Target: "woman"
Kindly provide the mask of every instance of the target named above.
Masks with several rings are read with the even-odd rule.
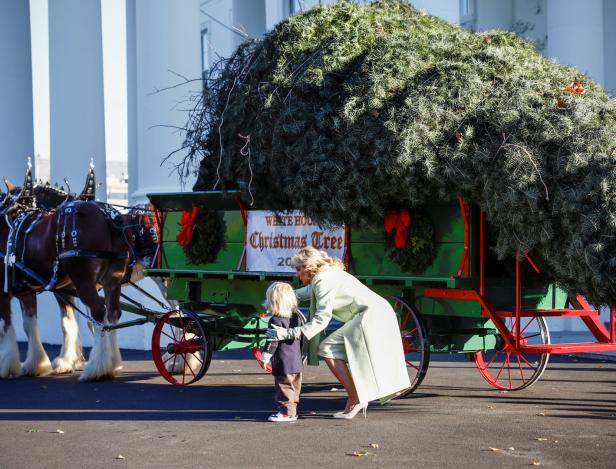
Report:
[[[302,326],[286,329],[275,326],[267,331],[268,337],[273,340],[297,339],[303,334],[309,341],[309,353],[318,350],[318,355],[324,359],[330,369],[349,394],[345,410],[333,415],[337,418],[352,419],[360,410],[365,412],[369,401],[380,399],[384,402],[394,397],[403,390],[411,386],[406,367],[399,329],[395,314],[389,303],[344,270],[344,264],[338,259],[332,258],[325,252],[309,246],[300,250],[292,259],[298,278],[306,287],[295,291],[299,300],[311,299],[309,321]],[[332,317],[345,324],[319,343],[320,335],[326,328]]]

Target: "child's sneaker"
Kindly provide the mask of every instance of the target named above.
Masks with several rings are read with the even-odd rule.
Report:
[[[277,422],[293,422],[297,421],[297,416],[289,416],[280,412],[271,415],[268,417],[268,421]]]

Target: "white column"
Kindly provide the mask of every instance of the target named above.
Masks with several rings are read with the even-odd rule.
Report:
[[[432,15],[437,16],[451,23],[458,24],[460,23],[460,4],[459,0],[411,0],[410,3],[415,7],[423,10]]]
[[[182,85],[185,80],[200,80],[201,74],[199,0],[183,0],[179,3],[165,0],[136,0],[134,7],[134,23],[128,25],[127,40],[134,43],[128,45],[128,54],[134,65],[129,64],[129,106],[135,107],[129,111],[129,203],[145,203],[147,192],[169,192],[182,190],[179,180],[171,165],[183,159],[184,153],[175,154],[170,161],[163,163],[163,158],[182,147],[183,135],[172,127],[185,127],[188,115],[187,111],[193,104],[186,100],[201,91],[201,81],[193,81]],[[130,6],[126,21],[131,21]],[[187,182],[189,190],[194,181]],[[136,149],[133,139],[136,130]],[[132,73],[134,82],[130,83]],[[137,67],[131,72],[133,66]]]
[[[138,190],[138,167],[138,153],[137,100],[137,70],[136,47],[136,0],[126,0],[126,56],[127,62],[126,66],[127,74],[127,158],[128,180],[128,190],[129,204],[133,203],[133,198],[132,194]]]
[[[277,24],[285,18],[285,13],[287,13],[284,3],[286,1],[288,4],[288,0],[265,0],[265,17],[266,29],[269,31],[274,28]]]
[[[476,26],[478,31],[501,30],[510,30],[513,24],[513,4],[512,0],[500,0],[495,2],[494,0],[476,0]]]
[[[547,33],[548,37],[546,55],[564,64],[575,66],[601,84],[604,84],[604,50],[603,43],[604,39],[603,24],[603,0],[587,0],[581,3],[576,0],[548,0],[547,19]]]
[[[86,178],[90,158],[94,158],[97,176],[97,181],[102,185],[97,188],[97,199],[106,201],[106,177],[104,109],[103,66],[100,0],[63,0],[49,2],[49,32],[50,138],[50,173],[52,182],[60,182],[67,177],[73,192],[81,191]]]
[[[605,54],[604,58],[605,68],[605,85],[609,92],[614,96],[616,96],[616,28],[613,26],[616,25],[616,2],[612,1],[604,2],[604,36]]]
[[[256,39],[263,35],[266,30],[266,7],[265,0],[233,0],[233,21],[236,28],[245,33],[250,37]],[[235,41],[236,46],[241,44],[245,39],[236,34]]]
[[[0,179],[6,177],[17,184],[21,184],[26,170],[27,156],[33,156],[34,150],[31,48],[29,2],[22,0],[11,0],[0,3]]]

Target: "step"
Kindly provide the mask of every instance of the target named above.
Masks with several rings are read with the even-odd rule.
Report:
[[[616,351],[616,343],[583,342],[579,343],[569,343],[547,344],[534,344],[532,345],[520,346],[520,351],[525,353],[536,354],[542,354],[546,353],[551,354],[563,354],[585,352]]]

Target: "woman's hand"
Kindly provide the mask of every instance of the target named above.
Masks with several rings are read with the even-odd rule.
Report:
[[[301,331],[300,327],[298,327],[287,329],[276,325],[272,325],[272,327],[266,330],[267,341],[280,341],[294,339],[298,339],[301,335]]]

